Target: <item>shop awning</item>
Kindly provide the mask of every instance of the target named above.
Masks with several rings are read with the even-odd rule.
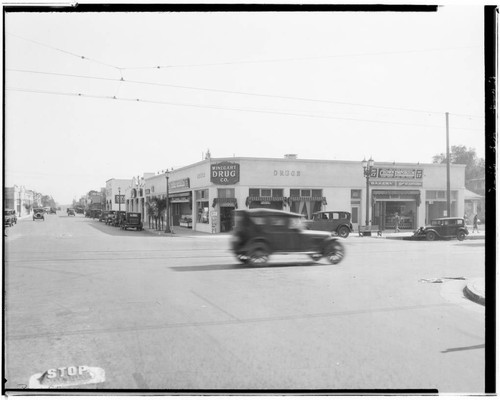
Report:
[[[237,203],[237,199],[235,198],[214,198],[212,206],[213,208],[218,204],[222,207],[230,207],[235,206],[233,207],[238,208]]]
[[[286,202],[287,198],[286,197],[270,196],[248,196],[246,199],[246,206],[249,206],[251,202],[269,202],[267,203],[274,202]]]
[[[420,190],[372,190],[372,206],[377,200],[392,199],[415,199],[417,203],[417,206],[420,206],[421,200]]]
[[[290,205],[292,201],[321,201],[323,205],[327,205],[326,197],[317,197],[319,196],[312,197],[296,196],[292,196],[288,198],[288,202]]]

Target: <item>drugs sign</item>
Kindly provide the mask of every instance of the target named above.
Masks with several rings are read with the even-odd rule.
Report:
[[[222,162],[211,165],[211,182],[216,184],[223,185],[236,184],[240,179],[240,166],[238,163],[226,162]]]
[[[30,377],[29,384],[29,388],[43,388],[47,389],[54,388],[58,388],[74,386],[96,383],[100,383],[105,381],[105,374],[104,369],[96,367],[80,366],[68,366],[70,367],[65,367],[50,369],[42,373],[37,373]]]

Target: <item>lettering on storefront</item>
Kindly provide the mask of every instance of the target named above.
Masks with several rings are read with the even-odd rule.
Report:
[[[301,171],[299,170],[274,170],[274,176],[297,176],[297,177],[301,175]]]
[[[373,186],[395,186],[396,184],[396,182],[394,181],[370,181],[370,185]]]
[[[371,177],[376,178],[383,178],[388,179],[386,178],[401,179],[422,179],[423,175],[423,169],[399,168],[375,168],[375,170],[372,170]]]
[[[216,184],[225,185],[235,184],[235,183],[239,182],[240,176],[240,167],[238,163],[224,162],[219,163],[211,165],[211,182]]]
[[[189,178],[184,178],[186,179],[182,179],[169,182],[169,189],[190,188],[190,182]]]

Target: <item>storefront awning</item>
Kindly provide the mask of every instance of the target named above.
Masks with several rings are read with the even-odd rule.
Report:
[[[192,196],[191,192],[187,192],[169,193],[169,197],[170,203],[190,203],[192,200]]]
[[[235,198],[214,198],[212,206],[214,208],[218,203],[221,207],[225,207],[229,206],[230,207],[235,206],[233,207],[238,208],[237,203],[237,199]]]
[[[403,200],[404,199],[414,199],[417,204],[417,208],[421,203],[421,196],[419,190],[372,190],[372,207],[376,201],[382,201],[388,199],[396,200],[399,199]]]
[[[287,198],[286,197],[268,196],[248,196],[246,199],[246,206],[249,206],[251,202],[268,202],[266,203],[275,202],[286,202]]]
[[[291,204],[291,202],[296,201],[321,201],[323,205],[327,205],[326,197],[317,197],[319,196],[313,197],[296,196],[292,196],[288,198],[288,203]]]

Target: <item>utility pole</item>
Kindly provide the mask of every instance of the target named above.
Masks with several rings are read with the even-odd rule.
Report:
[[[451,217],[451,200],[450,179],[450,161],[449,140],[449,114],[450,113],[446,112],[446,148],[447,170],[447,196],[446,194],[447,202],[447,217]]]

